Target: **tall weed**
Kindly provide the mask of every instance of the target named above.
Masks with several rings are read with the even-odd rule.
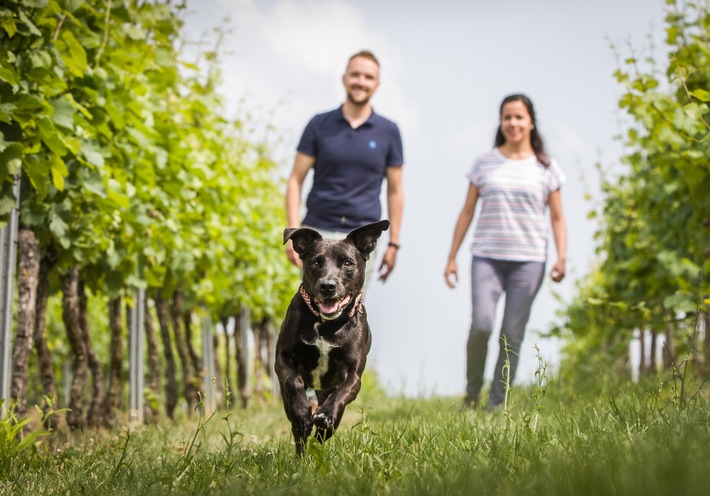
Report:
[[[39,464],[40,447],[43,438],[47,438],[50,434],[49,430],[39,429],[29,430],[30,418],[16,418],[14,404],[5,409],[4,400],[0,400],[0,411],[4,412],[0,420],[0,483],[5,483],[9,480],[6,476],[11,473],[11,468],[26,465]],[[46,425],[49,417],[66,410],[54,410],[52,398],[44,397],[48,407],[47,413],[42,413],[41,409],[36,407],[41,417],[41,424]]]

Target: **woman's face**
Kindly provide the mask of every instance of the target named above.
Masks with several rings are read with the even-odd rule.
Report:
[[[505,143],[516,144],[521,144],[526,142],[530,143],[530,134],[534,126],[530,115],[524,103],[520,101],[512,101],[505,104],[502,109],[500,120],[501,131],[505,138]]]

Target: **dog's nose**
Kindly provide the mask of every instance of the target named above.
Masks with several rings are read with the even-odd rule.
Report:
[[[320,291],[322,295],[327,296],[332,295],[335,293],[336,289],[336,282],[332,280],[328,280],[320,283]]]

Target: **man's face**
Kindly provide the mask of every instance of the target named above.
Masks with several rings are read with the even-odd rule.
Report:
[[[355,57],[348,65],[346,72],[343,76],[343,83],[345,87],[348,101],[355,104],[360,105],[367,104],[378,86],[379,82],[379,66],[373,61],[364,57]]]

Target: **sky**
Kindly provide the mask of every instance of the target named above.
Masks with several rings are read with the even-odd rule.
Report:
[[[560,368],[561,342],[542,336],[558,320],[557,311],[574,297],[576,280],[585,276],[596,261],[594,233],[598,226],[587,214],[600,201],[598,164],[606,172],[619,171],[623,147],[618,138],[628,120],[616,104],[623,90],[612,75],[629,54],[658,56],[664,46],[664,0],[510,0],[503,2],[484,0],[189,0],[184,33],[195,41],[217,25],[229,28],[222,57],[223,87],[228,112],[254,124],[255,137],[270,142],[283,177],[289,174],[302,129],[313,115],[338,107],[346,98],[341,80],[349,56],[365,48],[373,51],[381,62],[380,85],[372,101],[375,111],[395,121],[401,129],[405,153],[404,176],[405,203],[397,265],[387,283],[373,282],[365,301],[374,337],[367,367],[376,371],[381,385],[390,393],[410,396],[463,395],[465,384],[465,350],[470,322],[470,229],[458,255],[459,283],[454,291],[446,287],[443,276],[456,220],[469,186],[465,176],[475,157],[492,149],[501,99],[511,93],[526,93],[534,102],[540,131],[550,154],[558,160],[568,179],[561,191],[568,228],[567,278],[557,285],[547,277],[535,302],[521,352],[517,383],[533,382],[538,368],[538,351],[550,375]],[[486,375],[490,379],[498,351],[497,326],[490,341]],[[556,256],[551,236],[548,270]]]

